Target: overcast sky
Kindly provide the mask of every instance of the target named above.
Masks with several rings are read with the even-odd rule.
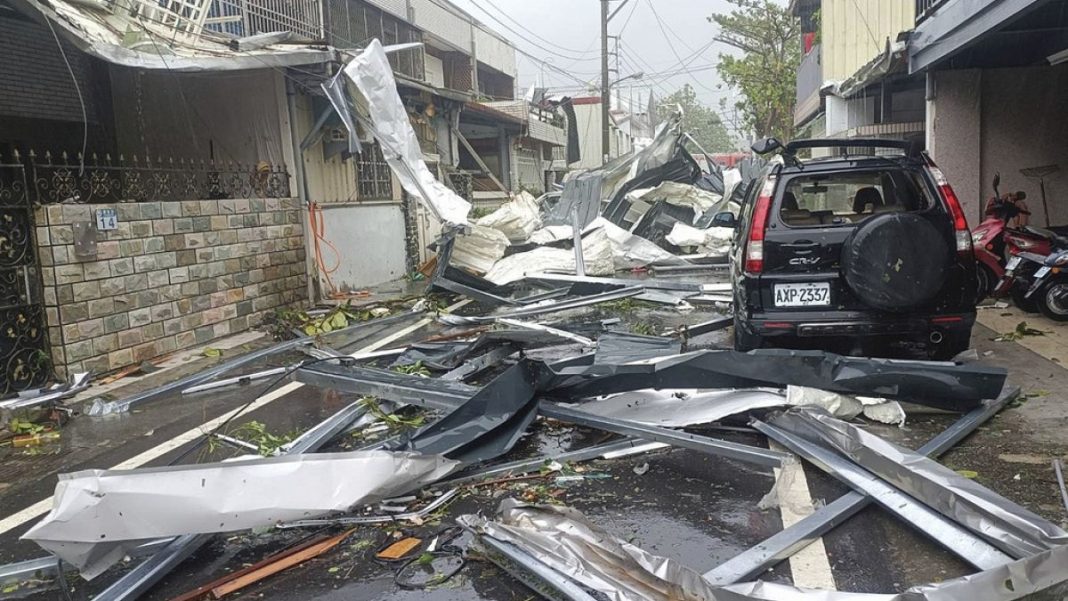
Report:
[[[728,109],[723,113],[727,121],[733,118],[731,92],[723,85],[714,68],[719,53],[729,51],[722,44],[713,42],[716,26],[707,20],[708,16],[730,9],[725,0],[630,0],[611,21],[609,34],[622,36],[620,74],[612,79],[643,71],[647,76],[641,81],[626,82],[620,86],[621,96],[646,99],[650,88],[659,98],[689,83],[695,88],[702,102],[719,110],[720,99],[728,98]],[[525,89],[543,77],[546,85],[562,92],[578,94],[583,81],[600,85],[600,0],[451,0],[515,44],[519,50],[533,55],[537,60],[517,53],[520,87]],[[620,5],[620,0],[612,0],[612,10]],[[554,71],[554,67],[569,73],[570,77]]]

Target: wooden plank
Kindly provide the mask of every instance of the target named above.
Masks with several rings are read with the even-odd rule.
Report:
[[[321,555],[333,549],[350,536],[356,529],[352,529],[307,547],[294,553],[290,553],[255,570],[251,571],[216,587],[211,590],[212,599],[219,599],[226,595],[256,583],[261,580]]]

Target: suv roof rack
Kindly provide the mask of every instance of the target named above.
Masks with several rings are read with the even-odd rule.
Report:
[[[859,147],[882,148],[896,148],[904,151],[908,158],[921,158],[922,145],[914,141],[874,138],[847,138],[845,139],[802,139],[789,142],[783,149],[783,154],[794,158],[798,150],[814,148],[854,148]]]

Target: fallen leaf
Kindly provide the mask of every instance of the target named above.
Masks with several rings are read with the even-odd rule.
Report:
[[[971,470],[955,470],[959,475],[965,478],[974,479],[978,477],[978,472]]]
[[[203,350],[201,354],[205,357],[221,357],[223,353],[220,349],[209,347]]]

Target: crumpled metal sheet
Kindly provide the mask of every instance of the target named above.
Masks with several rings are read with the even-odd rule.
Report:
[[[734,390],[673,389],[633,391],[581,403],[580,408],[586,413],[664,427],[683,427],[720,421],[726,418],[756,410],[786,407],[814,406],[822,408],[838,417],[849,419],[866,412],[869,407],[851,397],[808,388],[789,386],[784,397],[780,390],[765,388]],[[901,408],[896,402],[888,401],[871,407],[891,406]]]
[[[504,285],[524,279],[527,275],[544,271],[554,271],[574,274],[576,271],[575,250],[546,247],[540,247],[529,251],[506,256],[495,263],[486,273],[485,278],[497,285]],[[583,235],[582,253],[587,275],[612,275],[616,272],[611,241],[603,229],[597,229]]]
[[[512,195],[512,199],[491,213],[477,220],[476,223],[481,226],[493,228],[505,234],[510,242],[514,244],[520,244],[526,242],[537,229],[541,227],[541,219],[539,207],[534,198],[529,192],[524,191]]]
[[[673,265],[688,265],[689,262],[675,255],[644,238],[637,236],[614,224],[599,217],[587,227],[587,231],[594,228],[599,228],[603,229],[611,244],[615,270],[625,270],[639,267]]]
[[[128,549],[147,540],[188,534],[238,531],[347,510],[355,505],[380,501],[427,485],[451,473],[458,464],[441,456],[379,451],[352,452],[285,456],[196,465],[125,470],[91,470],[59,475],[51,512],[23,536],[82,570],[84,577],[91,578],[122,558]]]
[[[467,269],[477,274],[485,274],[492,269],[497,262],[501,260],[510,244],[508,237],[499,230],[475,224],[469,227],[464,232],[458,233],[454,241],[450,261],[451,266]]]
[[[512,498],[502,501],[497,521],[474,515],[461,516],[458,521],[481,535],[514,544],[543,563],[589,588],[602,593],[613,601],[959,601],[1013,601],[1025,598],[1034,601],[1062,601],[1068,590],[1068,546],[1063,546],[983,572],[934,584],[916,586],[898,594],[876,594],[815,590],[759,581],[720,587],[708,583],[694,570],[673,559],[657,556],[612,535],[593,524],[577,510],[566,507],[522,504]]]
[[[846,394],[872,395],[952,410],[965,410],[975,407],[983,399],[996,398],[1003,387],[1007,373],[1002,369],[976,364],[959,365],[946,363],[848,357],[820,351],[765,350],[746,353],[722,350],[708,350],[648,361],[614,365],[606,364],[561,369],[547,382],[545,391],[555,396],[585,398],[648,388],[744,388],[797,385]]]
[[[607,398],[585,402],[575,406],[586,412],[597,416],[617,418],[644,424],[673,428],[716,422],[728,417],[754,410],[780,407],[786,404],[785,398],[776,391],[768,389],[744,390],[717,390],[671,389],[667,390],[641,390],[614,395]]]
[[[611,364],[645,360],[650,358],[677,355],[681,352],[681,343],[678,339],[653,336],[648,336],[623,332],[607,332],[598,339],[594,359],[594,364]]]
[[[804,408],[787,412],[771,422],[775,425],[814,442],[830,446],[880,477],[947,517],[966,527],[1006,553],[1017,558],[1027,557],[1068,543],[1068,532],[1030,511],[925,456],[898,446],[871,433],[837,419],[818,409]]]
[[[495,458],[509,451],[525,432],[537,413],[538,401],[535,396],[536,370],[533,362],[521,360],[479,390],[474,396],[447,415],[415,433],[404,445],[404,449],[426,454],[442,455],[463,465],[467,465]]]
[[[397,176],[406,192],[421,200],[434,215],[447,226],[466,226],[471,205],[434,177],[424,162],[422,151],[407,112],[399,95],[393,72],[380,41],[374,38],[364,51],[354,57],[343,69],[344,74],[354,83],[366,100],[371,119],[370,126],[375,139],[379,141],[386,161]]]

